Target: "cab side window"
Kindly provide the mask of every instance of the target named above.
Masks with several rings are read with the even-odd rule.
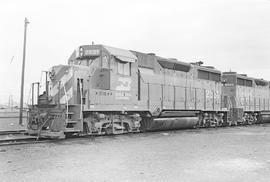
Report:
[[[130,63],[123,62],[119,61],[117,61],[117,73],[120,74],[128,76],[132,75],[131,74],[131,67]]]

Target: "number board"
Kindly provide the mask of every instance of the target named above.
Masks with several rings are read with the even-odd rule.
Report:
[[[84,56],[99,56],[100,54],[100,50],[98,49],[85,49],[84,52]]]

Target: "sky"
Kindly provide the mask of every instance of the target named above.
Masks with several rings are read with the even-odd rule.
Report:
[[[28,100],[31,83],[43,80],[45,76],[41,76],[41,71],[47,70],[54,65],[65,64],[71,54],[78,46],[92,43],[105,45],[148,53],[154,53],[160,56],[170,58],[176,58],[181,61],[190,62],[203,61],[205,65],[210,65],[222,71],[234,71],[247,74],[248,76],[270,80],[270,0],[147,0],[70,0],[60,1],[54,0],[0,0],[0,7],[0,86],[0,103],[8,103],[8,98],[11,94],[15,101],[19,101],[20,91],[20,83],[23,48],[24,18],[27,17],[30,22],[28,26],[27,37],[24,100]]]

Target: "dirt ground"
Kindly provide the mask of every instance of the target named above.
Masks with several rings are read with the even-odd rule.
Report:
[[[120,181],[176,181],[199,182],[224,182],[243,181],[247,182],[262,181],[270,181],[270,124],[252,126],[227,128],[190,130],[134,134],[118,136],[92,137],[81,139],[75,139],[48,143],[10,146],[0,147],[0,181],[92,181],[99,181],[103,182]]]

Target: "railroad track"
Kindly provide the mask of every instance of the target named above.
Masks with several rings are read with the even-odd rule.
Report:
[[[44,140],[28,139],[21,139],[19,140],[12,140],[0,141],[0,147],[3,146],[16,145],[31,144],[44,143],[48,142],[52,142],[54,140]]]
[[[12,131],[0,131],[0,135],[5,135],[18,134],[25,134],[26,132],[26,130],[16,130]]]
[[[1,131],[0,134],[0,147],[3,146],[13,145],[32,144],[44,143],[53,142],[58,142],[61,140],[57,139],[52,139],[38,138],[38,136],[31,136],[26,134],[28,133],[24,130],[20,130],[18,131]],[[87,135],[85,136],[75,136],[66,138],[65,140],[79,138],[84,138],[89,136]]]
[[[15,131],[1,131],[0,134],[0,146],[15,145],[28,144],[32,144],[46,142],[50,140],[37,140],[37,137],[35,136],[26,135],[27,132],[24,130],[19,130]]]
[[[82,138],[95,137],[104,136],[106,135],[84,135],[68,137],[64,139],[49,139],[39,138],[39,140],[37,136],[34,136],[26,135],[27,132],[19,131],[14,131],[10,132],[6,131],[7,132],[1,132],[0,135],[0,147],[3,146],[14,145],[33,144],[44,143],[53,142],[57,142],[65,140],[70,140]]]
[[[0,134],[0,147],[3,146],[13,145],[32,144],[44,143],[53,142],[57,142],[60,140],[58,139],[43,139],[45,138],[38,139],[38,137],[36,136],[31,136],[26,134],[28,133],[24,130],[19,130],[17,131],[1,131]],[[69,137],[63,140],[69,140],[81,138],[96,137],[103,136],[105,135],[79,135],[81,136],[77,136]],[[239,125],[239,127],[243,127],[244,126],[248,127],[248,126],[252,127],[254,125]],[[265,125],[263,124],[258,124],[261,125]],[[210,129],[212,128],[208,128],[206,129]],[[224,128],[226,128],[225,126]],[[137,133],[136,131],[135,133]]]

